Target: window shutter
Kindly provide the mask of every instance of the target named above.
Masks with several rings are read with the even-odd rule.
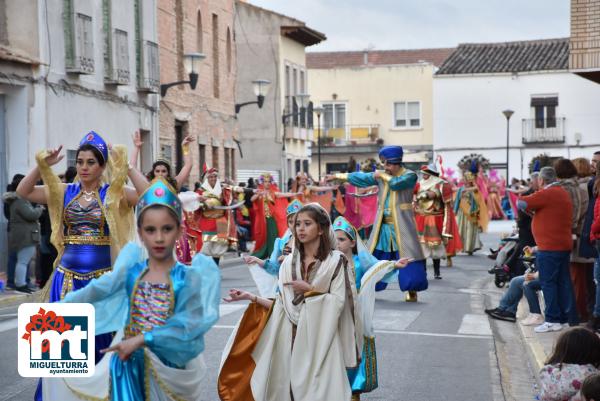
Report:
[[[298,125],[298,106],[294,97],[292,97],[292,104],[293,122],[293,126],[297,127]]]
[[[313,118],[314,120],[313,111],[314,105],[312,101],[310,101],[307,110],[307,128],[309,129],[313,129],[314,127],[314,123]]]

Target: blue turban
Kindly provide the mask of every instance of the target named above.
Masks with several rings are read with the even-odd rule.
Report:
[[[379,157],[384,161],[394,164],[399,164],[402,162],[403,152],[403,148],[400,146],[386,146],[379,150]]]

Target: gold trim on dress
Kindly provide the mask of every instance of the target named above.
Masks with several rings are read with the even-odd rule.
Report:
[[[89,245],[87,244],[96,245],[110,245],[110,236],[95,236],[73,235],[69,235],[64,237],[63,244]]]
[[[59,265],[56,270],[64,274],[60,298],[61,300],[64,299],[65,295],[73,290],[73,280],[89,280],[100,277],[104,274],[112,270],[112,267],[107,267],[95,270],[91,272],[82,274],[78,272],[71,270]]]

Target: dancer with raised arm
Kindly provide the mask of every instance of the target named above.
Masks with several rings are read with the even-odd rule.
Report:
[[[406,302],[417,302],[417,292],[426,290],[428,286],[425,269],[425,259],[418,238],[413,207],[413,194],[417,179],[416,173],[403,167],[402,161],[403,151],[402,146],[386,146],[380,150],[379,155],[385,170],[370,173],[358,172],[330,175],[326,176],[327,181],[338,180],[347,181],[357,187],[369,187],[377,185],[379,189],[379,204],[375,220],[368,244],[369,249],[378,260],[397,260],[401,258],[409,258],[414,259],[406,268],[399,271],[398,278],[400,289],[407,292],[406,297]],[[381,282],[378,286],[379,290],[387,288],[387,282]]]

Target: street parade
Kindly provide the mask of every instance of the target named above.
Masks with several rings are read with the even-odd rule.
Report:
[[[560,0],[563,8],[543,18],[563,19],[564,28],[531,33],[523,40],[478,38],[470,33],[391,51],[347,44],[337,38],[352,31],[272,0],[37,2],[0,1],[0,161],[3,207],[0,242],[0,400],[225,401],[406,401],[481,400],[600,401],[600,120],[600,62],[594,56],[600,36],[600,0]],[[343,4],[340,16],[349,19],[363,6]],[[399,48],[399,42],[368,33],[384,47]],[[333,12],[328,0],[314,1],[314,5]],[[402,14],[377,1],[371,7]],[[36,36],[33,40],[23,18],[30,20]],[[401,37],[403,28],[385,28]],[[448,1],[439,0],[436,7],[451,7]],[[327,35],[295,17],[302,17]]]

